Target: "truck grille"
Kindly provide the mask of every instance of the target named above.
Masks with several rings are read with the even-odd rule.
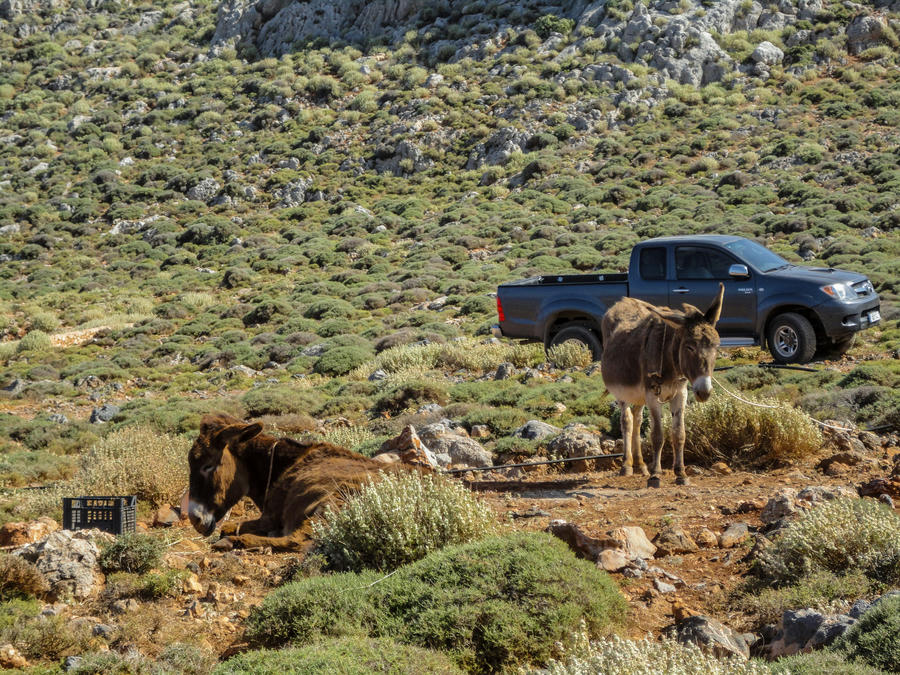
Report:
[[[875,292],[871,282],[868,280],[863,280],[865,281],[858,282],[852,285],[852,286],[858,297],[866,297],[871,295]]]

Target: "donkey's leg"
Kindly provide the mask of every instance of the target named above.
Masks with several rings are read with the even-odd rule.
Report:
[[[275,551],[299,552],[306,553],[313,546],[311,521],[307,520],[300,528],[285,536],[268,536],[261,534],[242,534],[231,536],[226,538],[232,547],[244,548],[270,547]]]
[[[650,475],[643,457],[641,437],[641,430],[644,405],[635,404],[632,408],[632,441],[631,445],[632,449],[633,464],[635,469],[645,476]]]
[[[632,433],[633,423],[631,409],[627,403],[623,401],[618,401],[620,416],[620,425],[624,448],[623,466],[620,473],[624,476],[629,476],[633,474],[632,461]],[[638,453],[640,453],[640,446],[638,446]]]
[[[673,449],[674,461],[674,470],[676,477],[676,484],[681,485],[689,485],[689,480],[685,473],[683,454],[685,440],[684,419],[683,415],[686,399],[686,386],[679,390],[669,404],[672,417],[671,428],[671,440]]]
[[[221,525],[220,532],[222,536],[230,536],[238,534],[249,534],[269,531],[272,525],[270,518],[263,516],[257,519],[238,521],[227,521]]]
[[[662,449],[664,441],[663,435],[661,415],[661,404],[655,396],[651,396],[647,403],[650,411],[651,425],[650,435],[652,448],[654,456],[650,479],[648,479],[648,487],[659,488],[661,485],[661,461]]]

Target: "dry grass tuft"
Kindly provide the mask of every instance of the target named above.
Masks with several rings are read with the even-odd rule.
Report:
[[[815,422],[803,411],[769,399],[761,399],[757,402],[769,405],[779,405],[778,409],[758,408],[735,400],[717,391],[708,402],[689,405],[685,412],[685,453],[687,458],[707,465],[722,460],[740,465],[778,465],[812,455],[822,448],[822,436]]]

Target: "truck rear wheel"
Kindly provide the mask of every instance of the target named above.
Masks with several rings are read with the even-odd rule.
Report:
[[[769,325],[767,332],[767,342],[769,350],[776,362],[787,364],[794,363],[807,363],[812,359],[816,349],[816,338],[814,329],[808,319],[797,313],[788,312],[775,317]]]
[[[600,340],[596,333],[586,324],[580,323],[573,323],[566,325],[552,337],[547,347],[548,349],[572,340],[583,343],[590,350],[594,361],[600,361],[602,354],[602,345]]]

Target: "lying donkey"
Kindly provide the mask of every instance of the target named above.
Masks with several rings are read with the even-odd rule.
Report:
[[[194,528],[206,537],[213,533],[218,523],[240,499],[248,495],[261,511],[260,519],[225,523],[221,529],[223,537],[215,546],[221,549],[268,546],[281,551],[306,551],[311,543],[311,518],[324,512],[325,505],[337,505],[351,492],[358,489],[380,471],[391,472],[409,469],[400,465],[383,464],[341,447],[322,441],[300,441],[263,434],[261,423],[249,424],[225,414],[218,413],[203,416],[200,432],[189,452],[190,473],[188,515]]]
[[[655,454],[648,487],[660,487],[661,457],[664,442],[661,415],[662,405],[668,401],[672,417],[671,429],[676,483],[682,485],[689,484],[684,469],[683,454],[685,435],[683,415],[689,381],[697,399],[702,402],[708,399],[712,388],[711,377],[720,340],[715,325],[721,315],[724,287],[720,284],[719,294],[705,313],[690,304],[683,304],[681,311],[652,305],[638,299],[624,298],[611,307],[604,316],[601,325],[603,349],[601,372],[606,387],[619,404],[624,451],[622,475],[633,475],[632,463],[646,476],[648,472],[642,456],[640,429],[644,405],[648,405],[651,416],[651,444]]]

